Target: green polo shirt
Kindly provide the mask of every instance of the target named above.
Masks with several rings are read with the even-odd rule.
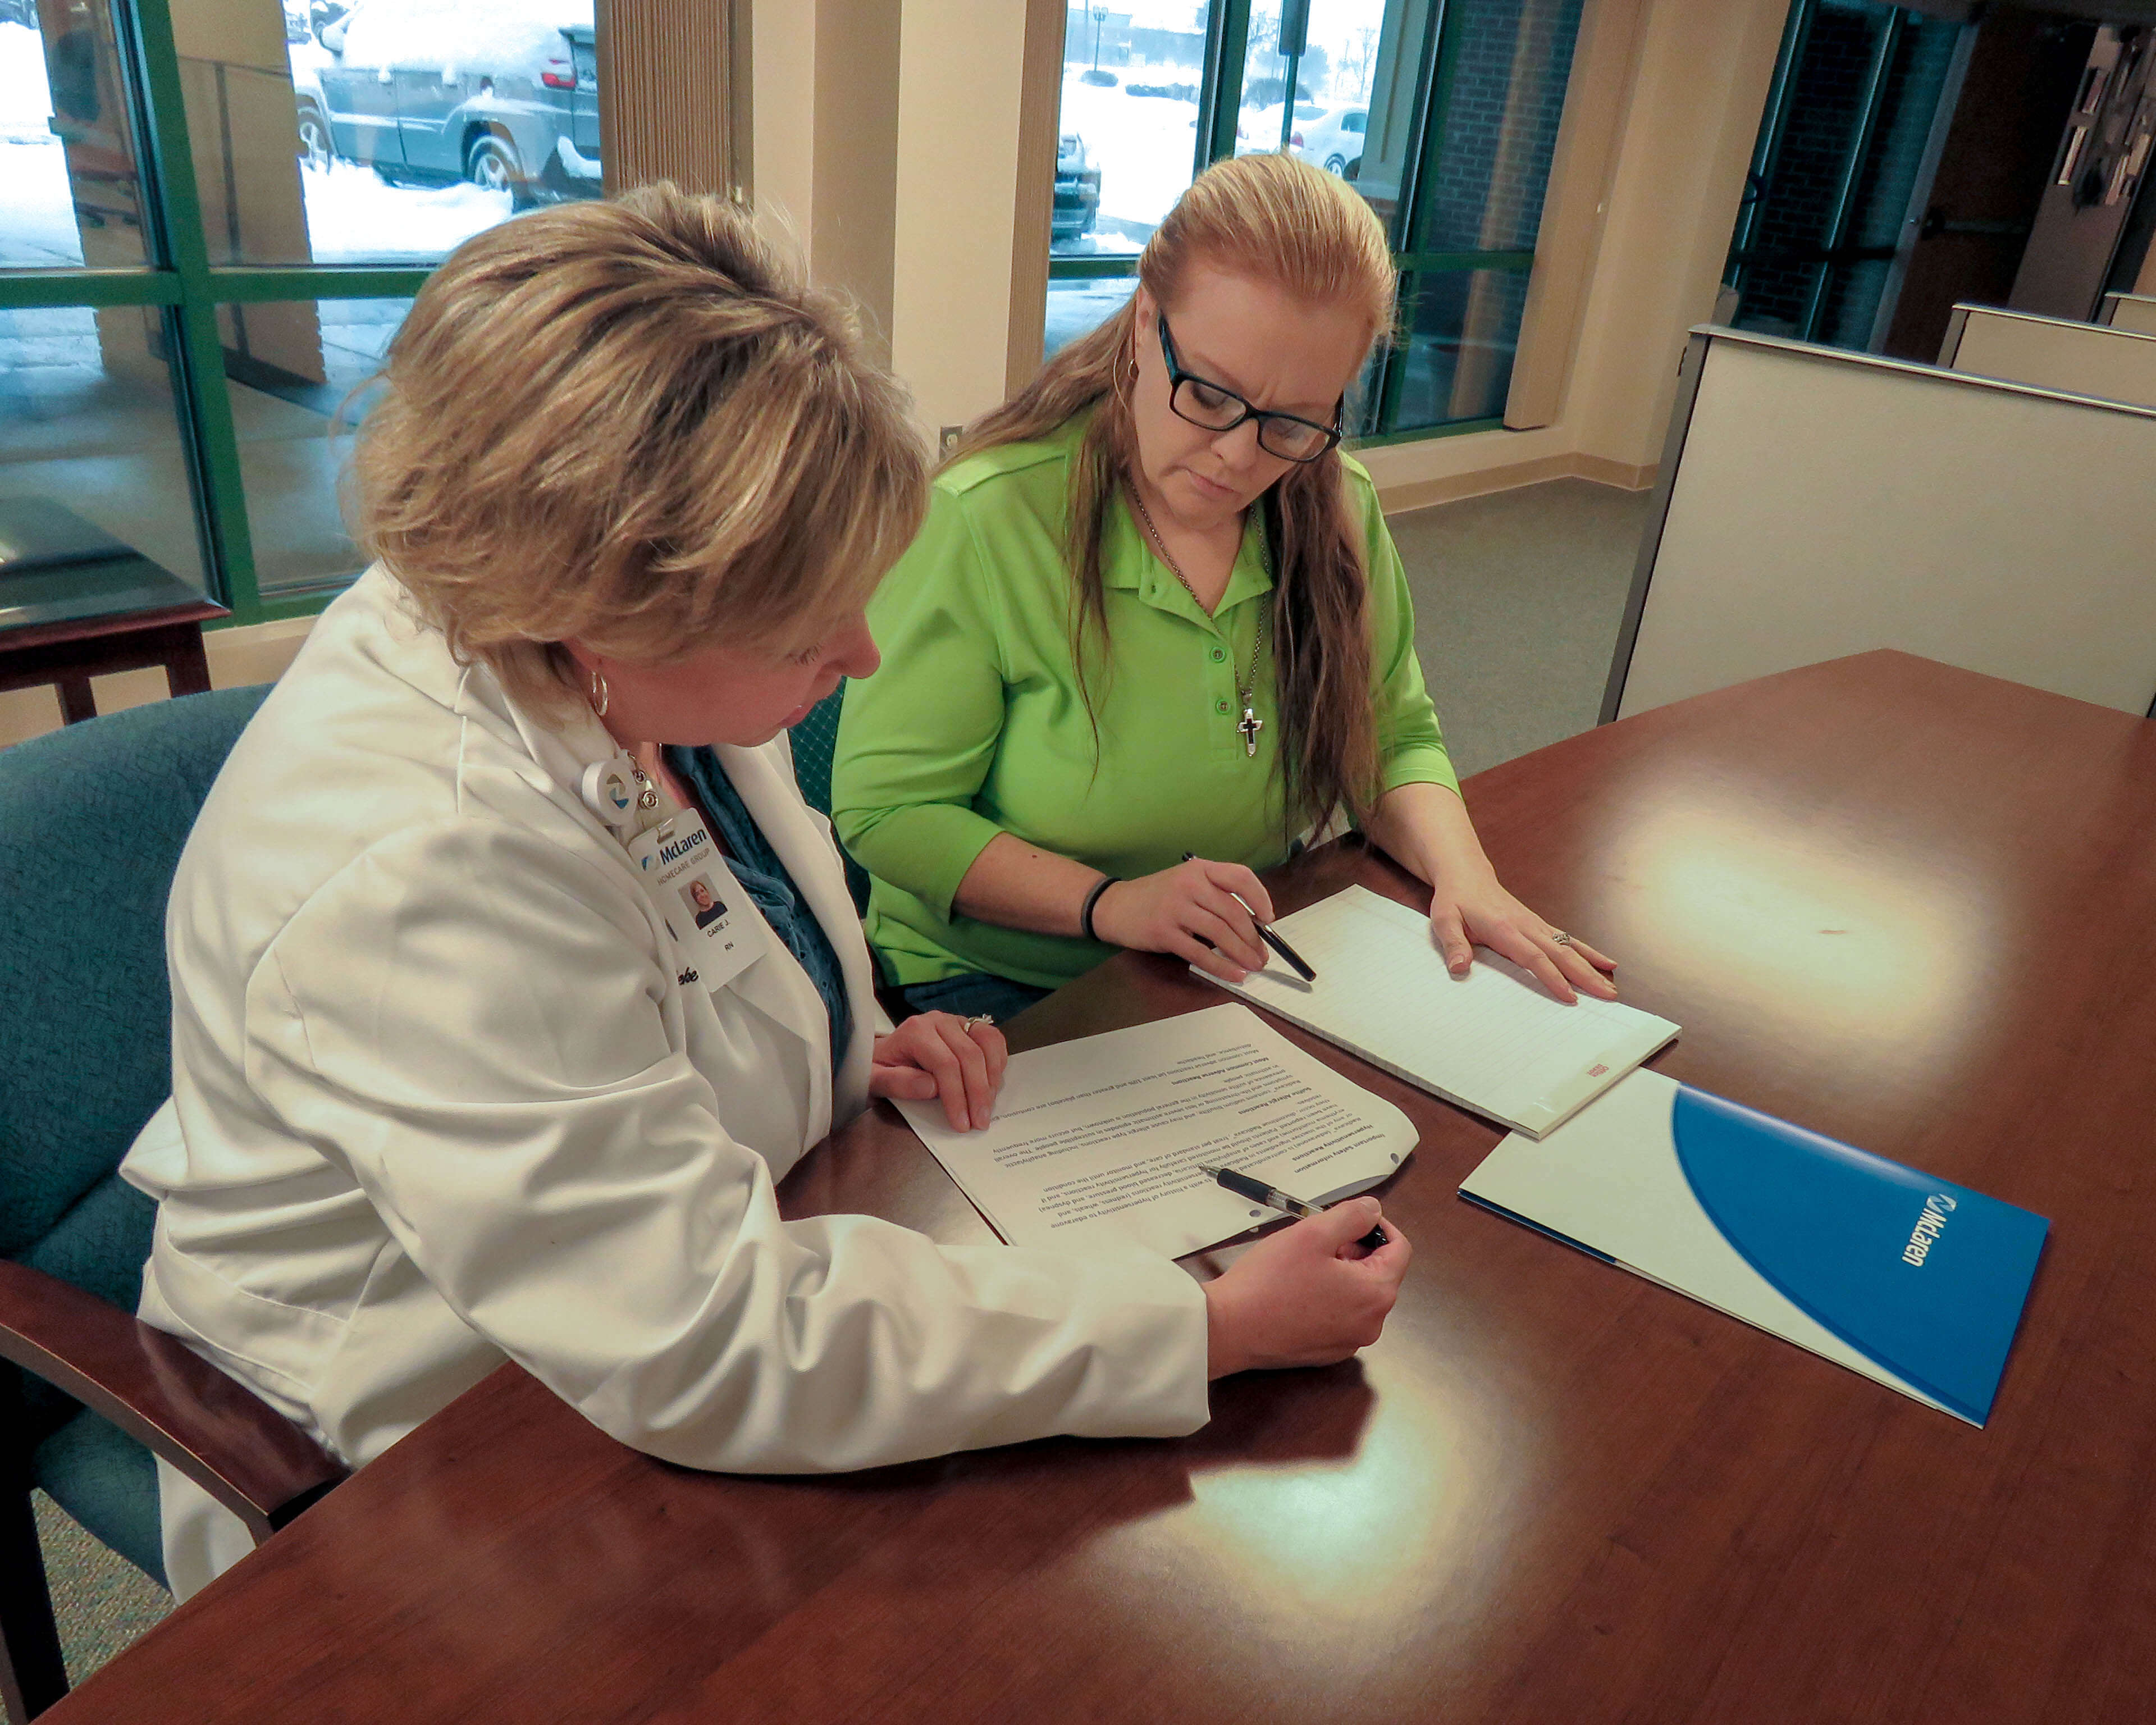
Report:
[[[875,676],[848,684],[833,768],[833,821],[850,852],[874,877],[867,933],[901,987],[977,970],[1052,988],[1089,970],[1111,950],[1087,940],[1011,929],[952,914],[952,896],[980,851],[1001,831],[1122,878],[1171,867],[1187,852],[1267,869],[1286,858],[1270,627],[1258,639],[1271,588],[1255,511],[1220,604],[1209,618],[1156,555],[1124,503],[1112,510],[1102,548],[1110,659],[1091,678],[1099,744],[1075,674],[1067,623],[1073,584],[1063,551],[1068,468],[1084,426],[1081,414],[1050,439],[988,450],[939,477],[924,528],[881,587],[869,616],[884,662]],[[1347,460],[1348,485],[1369,548],[1373,696],[1385,789],[1418,781],[1458,787],[1416,658],[1410,593],[1366,470]],[[1258,649],[1254,707],[1263,721],[1255,757],[1246,754],[1237,682],[1249,685],[1254,647]]]

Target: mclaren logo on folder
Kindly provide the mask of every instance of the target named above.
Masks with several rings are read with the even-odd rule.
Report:
[[[1979,1425],[1989,1416],[2049,1226],[2041,1216],[1642,1070],[1633,1073],[1537,1143],[1515,1132],[1461,1185],[1461,1194]]]
[[[1904,1261],[1921,1268],[1933,1245],[1945,1228],[1947,1214],[1956,1208],[1956,1199],[1943,1193],[1928,1196],[1902,1255]]]

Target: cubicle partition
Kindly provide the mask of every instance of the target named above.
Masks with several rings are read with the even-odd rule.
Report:
[[[1604,722],[1761,675],[1877,648],[1893,648],[2140,715],[2156,703],[2156,530],[2148,506],[2156,463],[2156,410],[1706,326],[1691,332],[1651,514],[1604,695]]]
[[[2041,388],[2156,407],[2156,334],[1989,306],[1961,304],[1953,307],[1938,362],[1948,369],[2036,386]]]
[[[2156,334],[2156,296],[2121,293],[2108,293],[2105,295],[2096,321],[2113,327],[2148,334]]]

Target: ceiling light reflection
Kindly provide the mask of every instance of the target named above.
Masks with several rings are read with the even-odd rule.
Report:
[[[1971,872],[1876,832],[1851,833],[1835,821],[1810,822],[1759,801],[1732,796],[1726,782],[1708,798],[1672,800],[1614,837],[1612,862],[1630,888],[1625,947],[1653,951],[1656,965],[1743,1011],[1751,1035],[1785,1035],[1812,1056],[1871,1068],[1938,1061],[1989,1018],[1983,985],[1998,945],[1993,927],[1997,911]]]
[[[1424,1384],[1402,1373],[1388,1382],[1357,1452],[1346,1461],[1219,1468],[1193,1477],[1194,1503],[1177,1517],[1177,1536],[1183,1551],[1213,1568],[1219,1593],[1233,1599],[1240,1630],[1290,1643],[1356,1624],[1368,1630],[1404,1611],[1426,1629],[1451,1608],[1479,1617],[1512,1523],[1515,1495],[1528,1484],[1527,1445],[1510,1429],[1507,1407],[1480,1400],[1456,1376]]]

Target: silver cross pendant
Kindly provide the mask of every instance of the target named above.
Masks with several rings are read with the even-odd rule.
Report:
[[[1253,707],[1246,703],[1244,706],[1241,720],[1235,728],[1241,733],[1245,743],[1246,757],[1255,757],[1258,734],[1264,727],[1264,721],[1256,716]]]

